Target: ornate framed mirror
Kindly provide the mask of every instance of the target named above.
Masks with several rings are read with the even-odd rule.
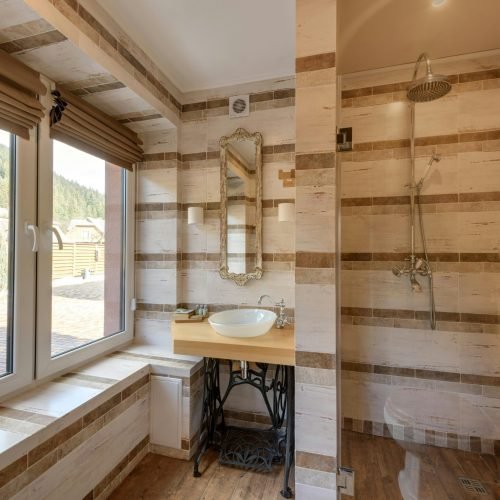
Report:
[[[251,279],[260,279],[263,273],[262,264],[262,136],[259,132],[251,133],[242,128],[238,128],[231,136],[225,136],[220,139],[220,191],[221,195],[220,220],[221,231],[220,236],[221,262],[219,271],[221,278],[232,280],[237,284],[241,286]]]

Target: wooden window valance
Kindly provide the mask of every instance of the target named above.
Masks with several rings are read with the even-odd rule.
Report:
[[[29,140],[29,131],[37,125],[44,116],[44,109],[39,101],[38,96],[46,94],[47,89],[40,79],[40,74],[30,68],[0,49],[0,128]]]
[[[143,161],[142,143],[136,133],[124,126],[108,115],[77,96],[59,88],[52,92],[54,103],[50,114],[51,130],[50,134],[52,138],[60,141],[121,167],[132,170],[134,163]]]

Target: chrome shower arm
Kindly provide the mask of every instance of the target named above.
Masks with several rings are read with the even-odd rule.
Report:
[[[414,72],[413,74],[412,81],[413,83],[416,79],[418,72],[419,67],[421,62],[425,59],[427,72],[429,74],[433,73],[432,72],[430,59],[427,53],[423,52],[425,53],[420,54],[415,64]]]

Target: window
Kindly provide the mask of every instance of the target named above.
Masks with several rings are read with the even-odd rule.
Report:
[[[132,202],[130,174],[122,168],[59,141],[50,140],[39,168],[39,193],[52,193],[39,200],[38,212],[40,229],[40,247],[38,255],[37,286],[38,291],[37,340],[37,376],[44,376],[60,370],[112,348],[132,336],[132,322],[129,305],[131,291],[127,281],[127,267],[131,238],[130,229],[126,223]]]
[[[124,327],[123,262],[125,226],[124,221],[124,201],[125,171],[120,168],[58,141],[53,141],[53,221],[54,233],[52,245],[52,292],[51,355],[56,356],[121,331]]]
[[[13,305],[14,233],[14,222],[15,218],[13,201],[15,177],[15,141],[14,136],[0,129],[0,377],[12,373],[13,333]]]

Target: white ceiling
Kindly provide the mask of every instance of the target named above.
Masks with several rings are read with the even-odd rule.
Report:
[[[142,0],[99,0],[101,5],[151,58],[182,92],[200,90],[285,76],[294,75],[295,31],[295,2],[287,0]]]
[[[339,0],[337,24],[338,30],[338,50],[337,65],[340,73],[348,73],[409,63],[415,61],[421,52],[427,52],[434,59],[500,48],[500,0],[446,0],[439,6],[433,6],[433,0]]]

